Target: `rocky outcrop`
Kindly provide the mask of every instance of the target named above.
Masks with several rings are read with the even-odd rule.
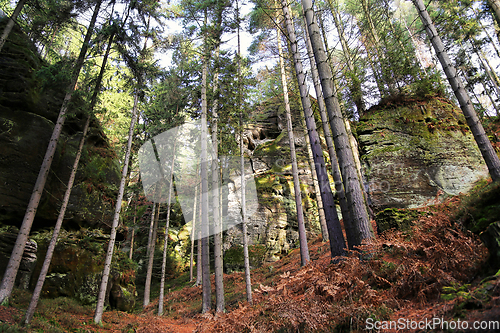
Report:
[[[37,263],[37,253],[38,247],[37,242],[32,239],[28,239],[21,261],[16,279],[16,285],[22,289],[28,289],[33,275],[33,272]],[[0,267],[2,270],[1,274],[3,274],[4,268],[6,267],[15,244],[19,230],[15,227],[9,226],[11,227],[1,228],[4,230],[0,230]]]
[[[42,291],[42,296],[52,298],[62,296],[74,298],[83,304],[95,304],[99,291],[109,235],[104,234],[99,231],[81,230],[77,232],[67,232],[62,229]],[[123,251],[115,251],[106,300],[111,307],[122,311],[132,311],[135,305],[136,291],[135,287],[136,271],[136,266]],[[51,231],[44,231],[33,236],[39,244],[39,257],[44,258],[51,235]],[[31,287],[33,288],[43,263],[41,259],[37,264],[31,282]]]
[[[264,245],[267,252],[265,256],[266,260],[275,261],[292,249],[298,246],[298,227],[291,169],[291,162],[289,144],[284,113],[284,106],[282,100],[276,97],[261,104],[251,115],[247,129],[244,133],[245,154],[250,160],[248,174],[253,174],[256,186],[258,202],[253,214],[248,217],[248,228],[250,245]],[[300,120],[302,113],[299,101],[292,98],[292,114],[299,172],[299,177],[301,182],[302,198],[308,232],[314,235],[319,232],[319,224],[311,173],[309,166],[307,148],[305,144],[304,129]],[[234,247],[242,243],[242,237],[241,224],[228,230],[224,246],[226,250],[231,248],[237,252]],[[235,171],[231,176],[230,192],[236,193],[240,190],[241,182],[239,172]],[[236,194],[232,200],[230,194],[229,207],[239,214],[240,205]],[[256,247],[256,252],[260,251],[260,247]]]
[[[18,29],[14,29],[0,55],[0,224],[20,226],[50,138],[67,86],[63,76],[59,77],[63,73],[64,63],[49,66],[42,61],[38,55],[36,49]],[[82,226],[107,228],[111,223],[113,211],[113,198],[116,198],[116,185],[119,181],[119,170],[112,151],[107,144],[107,140],[97,121],[93,121],[90,130],[79,170],[66,215],[65,227],[77,229]],[[54,225],[58,214],[58,209],[64,193],[86,118],[84,111],[85,102],[75,96],[59,142],[33,225],[34,230]]]
[[[456,195],[467,192],[480,179],[489,175],[479,150],[460,110],[446,99],[437,97],[423,98],[401,96],[397,99],[371,108],[360,120],[356,127],[369,195],[375,212],[388,207],[409,208],[419,207],[434,203],[443,195]]]

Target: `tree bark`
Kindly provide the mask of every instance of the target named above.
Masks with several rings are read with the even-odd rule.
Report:
[[[293,25],[289,7],[287,0],[282,0],[282,8],[285,19],[288,36],[294,60],[295,70],[298,82],[302,104],[305,116],[307,128],[315,161],[319,184],[327,221],[331,253],[332,257],[341,256],[345,254],[345,242],[336,209],[332,193],[321,146],[319,136],[316,130],[316,126],[309,97],[306,81],[295,35],[295,30]]]
[[[62,130],[69,104],[73,93],[76,88],[79,74],[83,65],[88,48],[89,43],[95,24],[101,3],[100,0],[96,5],[78,58],[73,71],[72,81],[66,94],[62,105],[51,137],[29,202],[19,233],[0,286],[0,304],[7,304],[12,292],[14,286],[17,273],[33,222],[43,191]]]
[[[306,128],[305,120],[301,117],[301,124],[305,130],[303,134],[306,142],[306,148],[307,146],[309,164],[311,171],[311,175],[316,196],[317,205],[318,209],[318,215],[319,221],[322,237],[323,242],[328,241],[328,232],[324,210],[322,201],[321,196],[321,191],[318,180],[317,175],[313,154],[312,152],[309,137]]]
[[[451,86],[453,91],[459,102],[464,115],[488,168],[493,181],[500,181],[500,161],[493,148],[475,111],[468,95],[461,81],[458,77],[450,59],[444,48],[444,46],[430,17],[422,0],[412,0],[422,21],[440,62]]]
[[[160,208],[160,203],[157,208],[156,201],[153,205],[151,220],[150,231],[151,238],[148,242],[148,252],[147,250],[148,258],[148,263],[146,271],[145,288],[144,290],[143,307],[144,308],[149,305],[150,301],[150,294],[153,268],[154,256],[156,241],[157,230],[158,220]]]
[[[191,242],[190,266],[190,283],[193,279],[193,275],[194,257],[194,242],[196,226],[197,206],[198,190],[198,186],[196,186],[195,189],[195,194],[193,212],[192,229],[190,234]]]
[[[298,175],[298,170],[295,147],[295,139],[293,131],[292,120],[287,85],[284,61],[284,56],[281,43],[280,27],[277,27],[277,38],[279,57],[281,75],[281,79],[285,109],[285,115],[287,123],[287,129],[290,149],[291,157],[292,170],[294,190],[294,194],[296,206],[300,248],[301,260],[301,266],[305,266],[310,261],[304,220],[300,182]]]
[[[114,217],[111,229],[107,252],[104,267],[101,284],[100,286],[94,319],[95,324],[99,324],[102,320],[105,297],[111,268],[111,264],[116,236],[116,230],[118,226],[121,208],[125,187],[125,182],[127,174],[133,137],[133,134],[137,116],[138,93],[136,91],[134,98],[134,103],[131,122],[128,135],[128,140],[123,167],[121,180],[117,199],[115,208]]]
[[[332,74],[327,62],[327,58],[322,44],[320,32],[315,18],[311,0],[302,0],[302,3],[306,18],[307,26],[321,82],[323,94],[331,128],[345,191],[346,198],[350,209],[353,225],[354,232],[351,248],[360,245],[366,240],[373,239],[373,233],[367,211],[359,178],[357,172],[353,154],[341,111],[336,100]]]

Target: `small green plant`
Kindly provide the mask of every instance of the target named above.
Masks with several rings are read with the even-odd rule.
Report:
[[[452,300],[458,297],[462,297],[465,299],[470,299],[471,297],[469,290],[470,284],[466,284],[462,285],[455,283],[450,286],[444,286],[442,289],[443,293],[440,297],[444,300]]]

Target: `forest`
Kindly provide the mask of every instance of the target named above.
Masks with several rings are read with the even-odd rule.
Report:
[[[233,0],[0,0],[0,279],[0,332],[374,332],[419,331],[500,332],[500,78],[500,0]]]

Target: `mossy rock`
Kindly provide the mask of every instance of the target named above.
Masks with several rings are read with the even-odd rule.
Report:
[[[97,230],[83,230],[76,232],[69,232],[62,230],[56,247],[42,292],[43,297],[54,298],[63,296],[73,298],[83,304],[95,304],[99,290],[109,236]],[[123,251],[114,250],[109,287],[109,291],[116,285],[131,291],[131,286],[135,286],[136,264],[131,261]],[[39,243],[39,257],[44,258],[52,232],[52,230],[36,233],[33,237]],[[35,270],[33,276],[38,277],[43,263],[40,259]],[[31,288],[35,288],[36,278],[31,279]]]
[[[387,208],[381,212],[376,215],[375,219],[377,223],[378,231],[383,232],[390,229],[395,229],[400,231],[404,231],[409,230],[414,221],[415,221],[421,216],[420,212],[414,210],[404,209],[391,208]]]

